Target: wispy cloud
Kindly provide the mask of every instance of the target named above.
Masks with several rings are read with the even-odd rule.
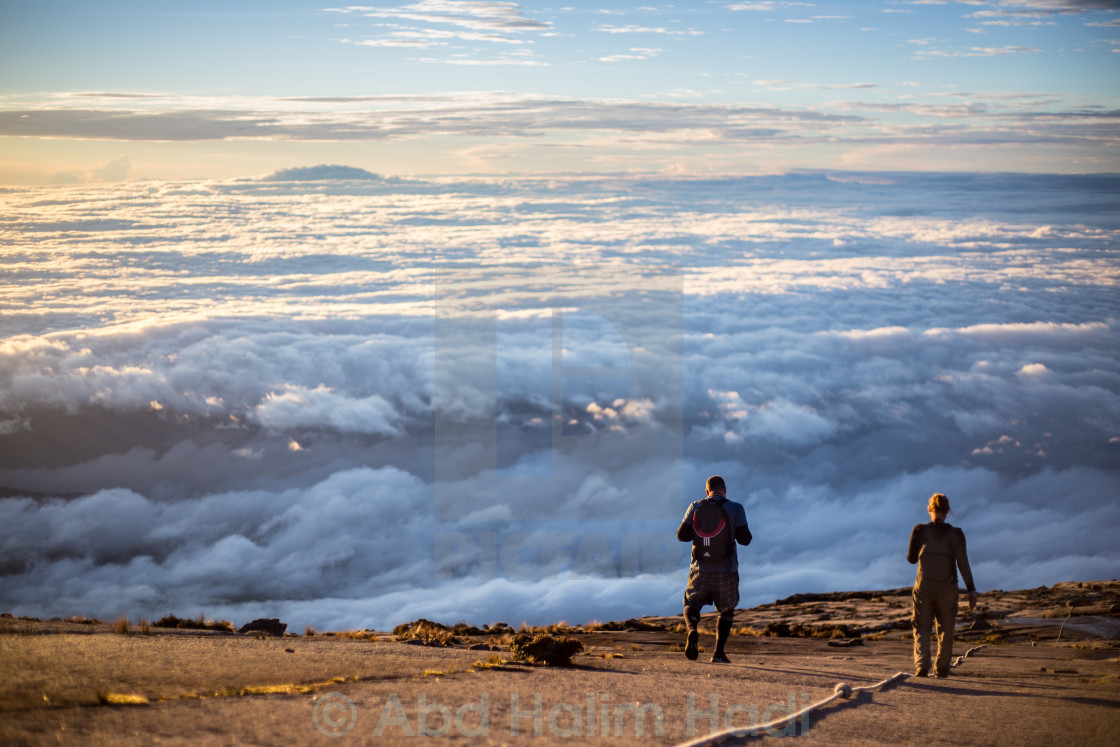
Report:
[[[920,48],[915,51],[915,57],[920,59],[937,57],[950,58],[985,57],[993,57],[1020,54],[1036,54],[1044,51],[1035,47],[1016,45],[1007,45],[1000,47],[983,47],[975,46],[964,49],[946,49],[934,47],[935,40],[927,39],[912,39],[908,42]]]
[[[602,62],[623,62],[647,60],[657,56],[662,50],[658,48],[630,48],[628,53],[610,55],[598,58]]]
[[[762,0],[755,2],[738,2],[724,6],[728,9],[734,11],[772,11],[784,8],[807,7],[813,7],[816,3],[802,2],[786,2],[779,0]]]
[[[790,81],[761,79],[754,81],[755,85],[771,90],[842,90],[871,89],[880,87],[880,83],[864,82],[844,84],[831,84],[797,83]]]
[[[704,32],[696,29],[670,29],[662,27],[653,27],[633,25],[622,26],[606,25],[601,25],[595,30],[613,34],[655,34],[685,36],[696,36],[703,35]]]
[[[72,110],[46,110],[27,112],[0,112],[0,133],[45,136],[99,137],[116,139],[199,140],[231,138],[349,140],[400,138],[436,134],[512,135],[517,133],[572,130],[673,131],[708,128],[734,133],[734,128],[768,122],[796,122],[830,128],[859,121],[859,117],[802,110],[759,107],[564,100],[503,96],[480,104],[466,100],[451,105],[432,103],[422,108],[319,112],[311,120],[301,112],[187,109],[182,111]],[[653,48],[636,48],[632,57],[646,59],[658,52]],[[509,58],[496,64],[534,64],[536,60]],[[487,60],[461,59],[456,64],[489,64]]]
[[[550,23],[529,19],[523,14],[519,5],[512,2],[488,2],[484,0],[422,0],[416,3],[392,8],[381,8],[366,6],[353,6],[325,9],[329,12],[355,14],[375,18],[399,18],[407,20],[451,25],[476,30],[482,29],[513,32],[535,29],[539,30],[551,28]]]
[[[992,6],[992,10],[977,11],[972,16],[977,17],[1012,16],[1028,18],[1034,18],[1052,15],[1071,15],[1100,12],[1120,12],[1120,4],[1113,0],[956,0],[959,4]]]
[[[418,62],[428,64],[440,64],[470,66],[513,66],[546,67],[551,66],[549,62],[529,56],[517,56],[508,55],[492,58],[479,58],[464,56],[456,56],[445,58],[418,58]]]
[[[523,44],[528,41],[520,36],[527,32],[548,32],[552,27],[550,23],[526,17],[517,3],[507,2],[488,2],[484,0],[422,0],[414,4],[385,8],[366,6],[351,6],[325,9],[329,12],[379,19],[393,19],[423,26],[402,26],[397,24],[377,25],[372,27],[375,32],[371,38],[345,39],[340,41],[366,46],[428,48],[447,45],[452,41],[486,43]]]
[[[103,98],[80,109],[55,104],[54,108],[0,111],[0,135],[79,138],[130,141],[194,141],[238,139],[354,142],[470,136],[515,147],[542,142],[541,136],[562,138],[567,146],[594,146],[606,134],[623,133],[632,147],[660,147],[666,141],[700,144],[716,158],[722,149],[748,142],[791,146],[826,142],[835,148],[854,148],[866,143],[937,145],[1057,143],[1118,147],[1120,137],[1098,127],[1101,121],[1114,118],[1114,107],[1086,105],[1078,99],[1065,97],[1023,98],[1001,103],[997,97],[950,107],[931,101],[833,101],[811,108],[723,105],[676,101],[649,102],[547,98],[485,92],[423,96],[355,97],[298,97],[228,101],[230,108],[211,108],[221,100],[209,99],[204,106],[156,100],[144,109]],[[541,66],[548,62],[530,53],[495,57],[455,56],[420,59],[431,64]],[[873,91],[881,87],[873,82],[812,83],[759,79],[753,85],[770,90]],[[609,63],[642,62],[660,54],[657,47],[635,47],[601,59]],[[1033,49],[975,49],[957,54],[980,56],[1027,53]],[[959,120],[950,131],[941,125],[946,115]],[[930,56],[950,53],[928,50]]]

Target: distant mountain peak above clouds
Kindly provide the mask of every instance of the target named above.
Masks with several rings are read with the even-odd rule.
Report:
[[[388,181],[386,178],[361,168],[340,165],[323,164],[315,166],[281,169],[261,178],[262,181],[307,181],[350,180]]]

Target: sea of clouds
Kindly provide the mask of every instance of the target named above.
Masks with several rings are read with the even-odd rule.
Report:
[[[384,628],[421,616],[452,622],[580,622],[679,612],[689,549],[672,537],[682,514],[712,472],[726,477],[732,499],[743,502],[756,540],[739,554],[744,606],[799,592],[906,586],[914,576],[904,559],[908,535],[935,490],[949,494],[981,590],[1120,576],[1120,293],[1120,177],[1105,176],[802,173],[725,179],[582,178],[390,180],[344,167],[316,167],[229,182],[142,182],[5,190],[0,219],[0,608],[17,614],[158,617],[168,612],[229,618],[280,617],[295,628]]]

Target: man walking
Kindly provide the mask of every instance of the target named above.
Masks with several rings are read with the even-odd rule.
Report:
[[[702,606],[713,603],[719,613],[716,648],[711,658],[711,663],[730,663],[724,650],[733,621],[734,612],[739,600],[738,562],[735,544],[748,546],[752,539],[743,506],[726,498],[726,485],[722,477],[714,475],[707,479],[705,498],[690,504],[677,531],[677,540],[693,543],[688,581],[684,596],[684,617],[687,630],[686,657],[692,661],[698,658],[698,627]]]

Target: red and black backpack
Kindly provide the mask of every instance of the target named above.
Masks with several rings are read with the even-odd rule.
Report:
[[[727,499],[723,497],[708,497],[698,502],[692,516],[692,526],[694,534],[692,551],[694,559],[717,561],[730,557],[734,548],[734,530],[728,514],[723,505]]]

